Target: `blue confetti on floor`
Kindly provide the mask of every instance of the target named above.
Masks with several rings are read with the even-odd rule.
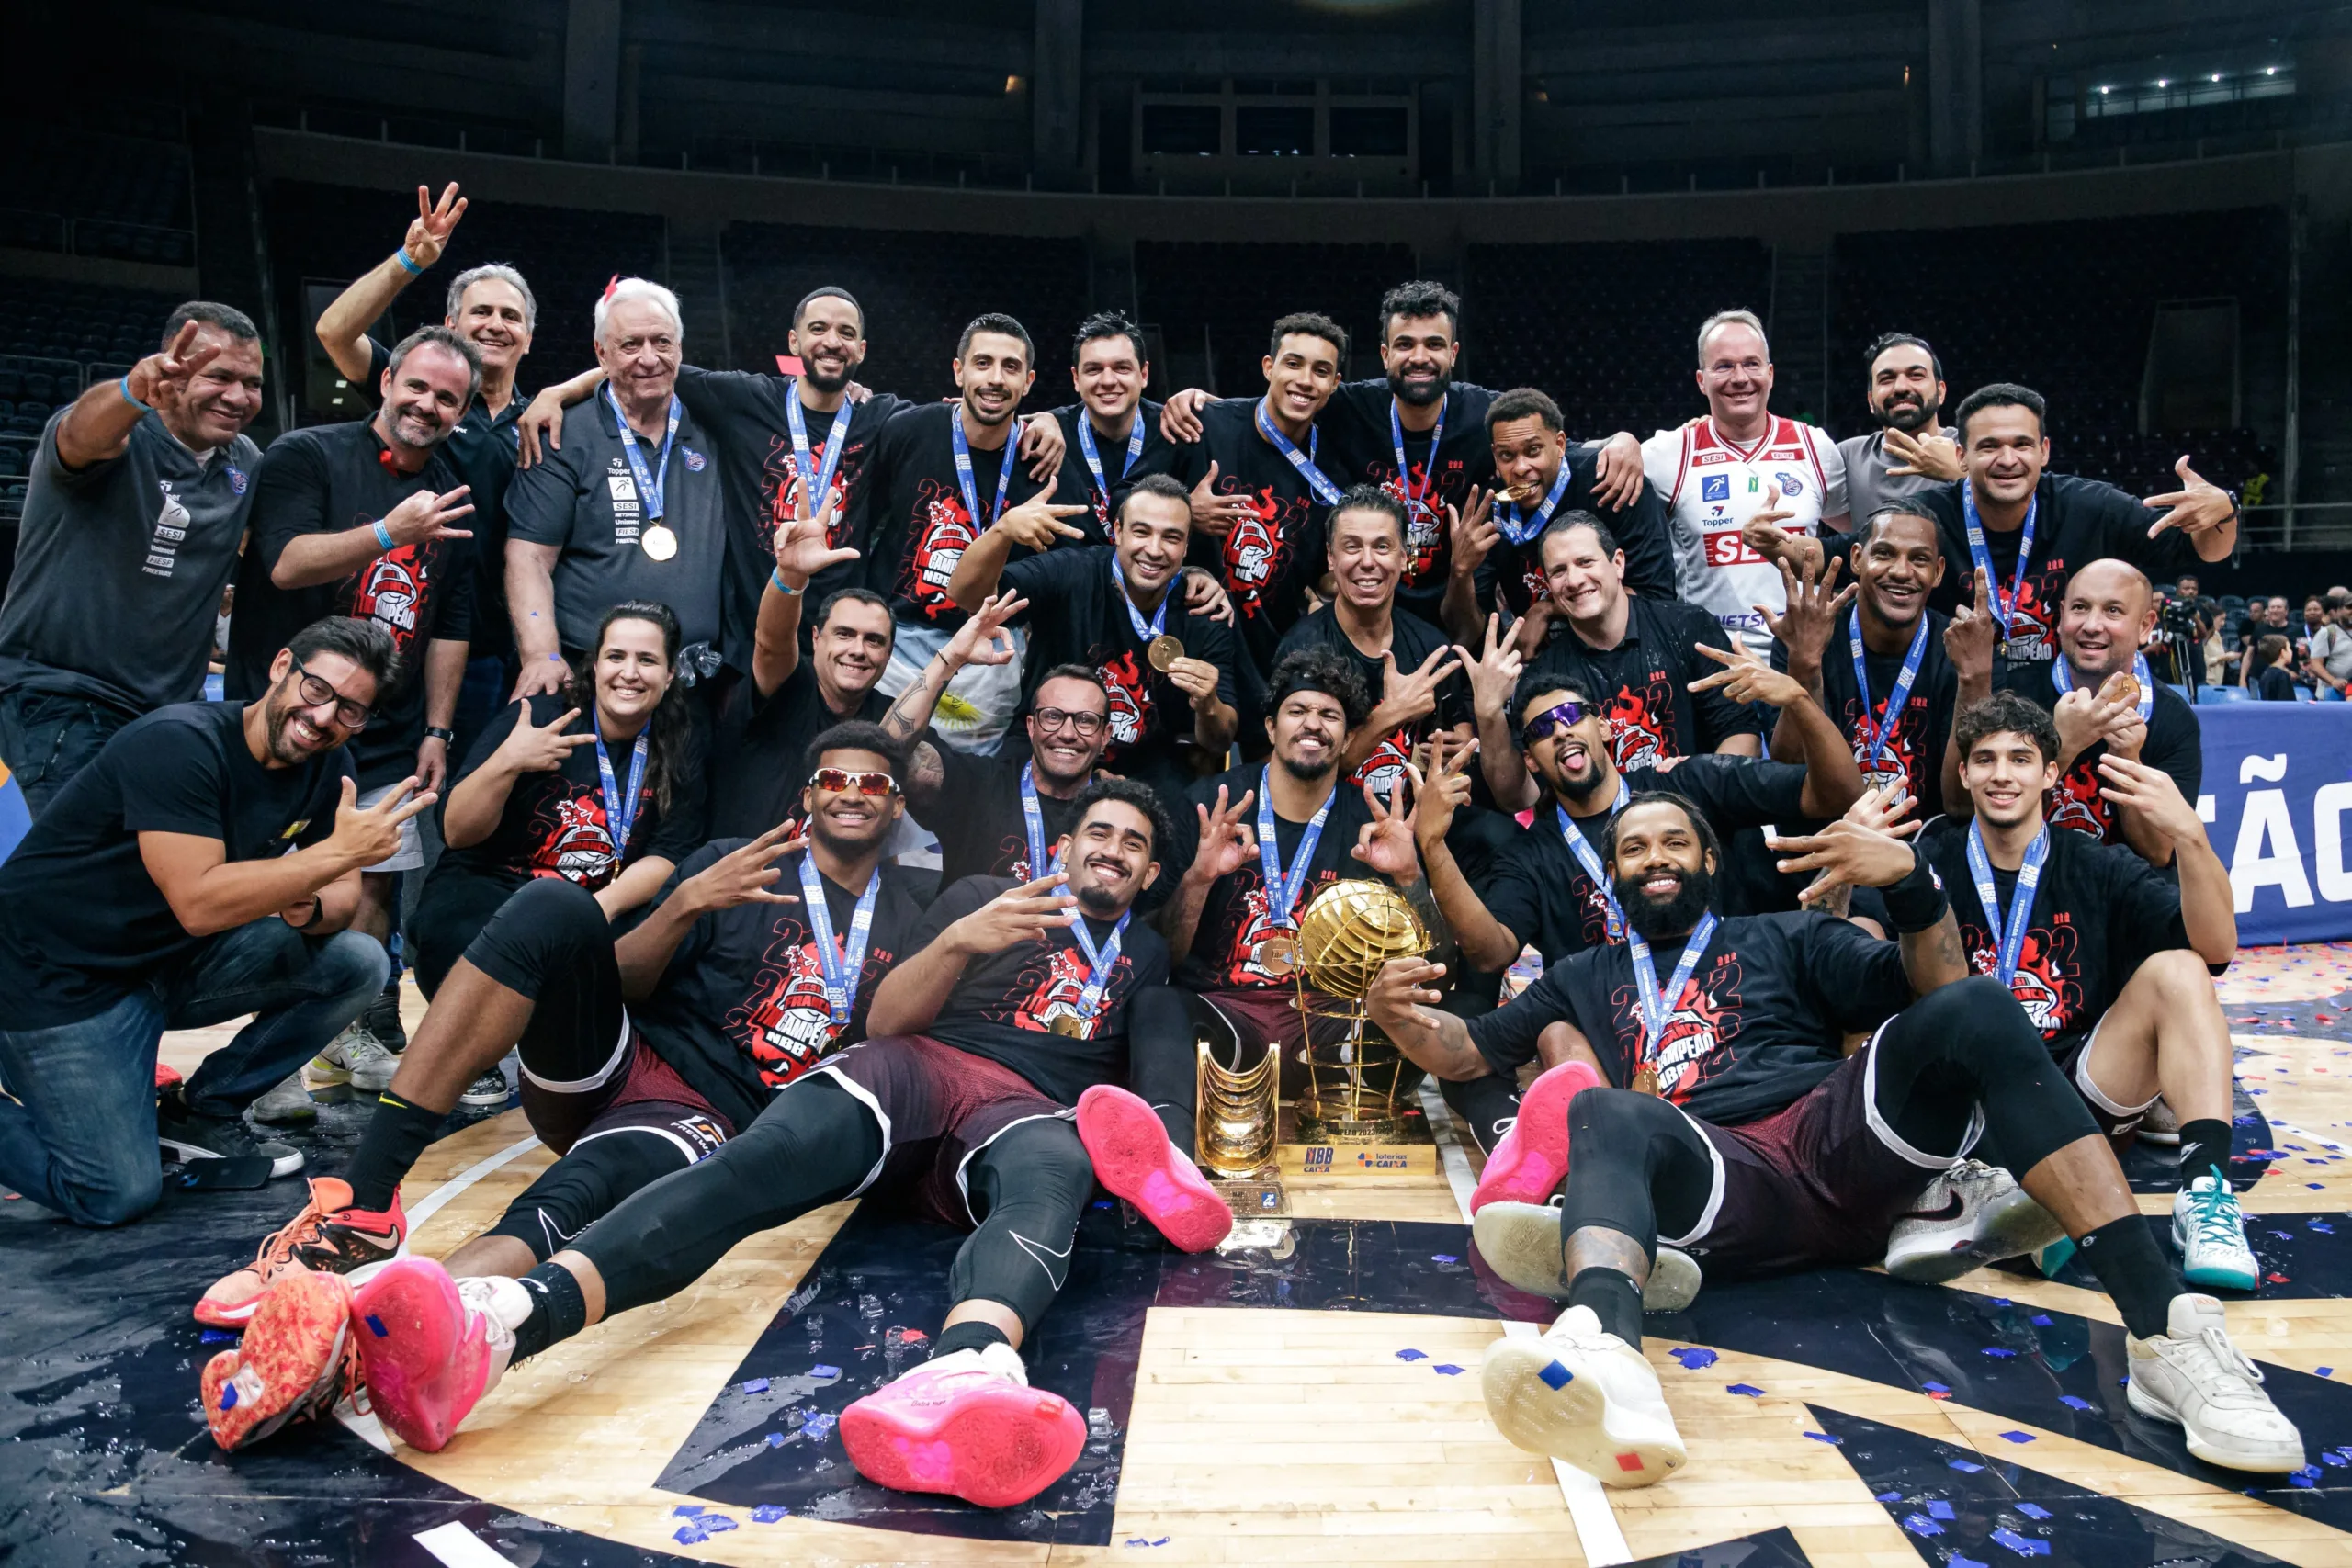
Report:
[[[1766,1392],[1758,1386],[1743,1382],[1726,1385],[1726,1392],[1734,1394],[1749,1397],[1759,1397]]]
[[[2005,1440],[2017,1444],[2033,1443],[2036,1439],[2034,1435],[2018,1430],[2012,1430],[1997,1434]]]
[[[768,1378],[757,1378],[741,1383],[741,1392],[747,1394],[755,1394],[768,1392],[772,1383]]]
[[[1714,1364],[1719,1359],[1717,1353],[1711,1349],[1692,1347],[1684,1347],[1669,1350],[1668,1355],[1679,1362],[1687,1370],[1700,1370]]]
[[[2052,1517],[2050,1510],[2033,1503],[2026,1502],[2018,1504],[2017,1511],[2037,1520],[2045,1520]]]
[[[768,1524],[775,1523],[789,1516],[789,1508],[779,1505],[762,1505],[752,1511],[751,1517],[754,1522]]]
[[[1903,1522],[1905,1529],[1917,1535],[1924,1537],[1941,1536],[1944,1532],[1944,1527],[1925,1515],[1915,1513],[1905,1517]]]
[[[1804,1438],[1833,1446],[1842,1446],[1844,1438],[1829,1434],[1808,1430],[1802,1434]]]
[[[1396,1359],[1409,1362],[1428,1359],[1427,1353],[1417,1348],[1408,1348],[1396,1352]]]

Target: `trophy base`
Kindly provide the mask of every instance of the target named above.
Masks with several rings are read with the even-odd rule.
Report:
[[[1283,1107],[1275,1153],[1280,1171],[1284,1177],[1374,1179],[1438,1174],[1441,1169],[1433,1137],[1419,1107],[1401,1108],[1397,1113],[1369,1117],[1339,1115],[1329,1103],[1302,1102]]]
[[[1279,1168],[1271,1163],[1256,1172],[1241,1178],[1224,1178],[1204,1170],[1204,1175],[1232,1213],[1238,1224],[1256,1220],[1286,1218],[1291,1212]]]

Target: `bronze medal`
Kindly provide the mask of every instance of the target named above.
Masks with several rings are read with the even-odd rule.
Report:
[[[1259,946],[1257,956],[1259,966],[1275,979],[1288,978],[1298,967],[1298,953],[1295,938],[1284,932],[1265,939]]]
[[[1634,1092],[1654,1096],[1659,1094],[1659,1081],[1655,1064],[1645,1063],[1636,1069],[1633,1077],[1631,1087]]]
[[[1084,1021],[1071,1013],[1054,1017],[1049,1023],[1049,1030],[1057,1035],[1073,1038],[1084,1038],[1086,1025]]]
[[[1148,661],[1154,670],[1163,673],[1170,670],[1174,662],[1185,657],[1185,649],[1182,640],[1172,635],[1162,635],[1152,639],[1148,648]]]

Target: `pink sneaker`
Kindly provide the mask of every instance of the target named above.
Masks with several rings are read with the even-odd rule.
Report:
[[[1007,1507],[1025,1502],[1066,1475],[1082,1450],[1088,1429],[1079,1412],[1059,1395],[1029,1387],[1020,1356],[1001,1341],[978,1351],[964,1350],[933,1359],[848,1406],[839,1426],[850,1460],[862,1477],[895,1490],[951,1495],[984,1507]]]
[[[491,1306],[493,1292],[503,1285],[520,1296],[523,1289],[513,1280],[453,1280],[437,1261],[413,1257],[395,1260],[356,1292],[353,1307],[364,1379],[375,1410],[385,1427],[414,1449],[435,1452],[447,1445],[458,1427],[502,1375],[514,1345],[512,1325]]]
[[[1076,1127],[1103,1188],[1130,1202],[1174,1245],[1190,1254],[1205,1251],[1223,1240],[1232,1229],[1232,1212],[1186,1156],[1173,1146],[1159,1116],[1142,1099],[1123,1089],[1099,1084],[1082,1092],[1076,1110]]]
[[[1516,1120],[1488,1156],[1470,1203],[1473,1213],[1490,1201],[1506,1201],[1545,1205],[1564,1180],[1568,1166],[1567,1104],[1577,1094],[1589,1088],[1603,1087],[1603,1080],[1589,1064],[1574,1060],[1544,1072],[1524,1092]]]
[[[289,1422],[317,1417],[328,1412],[346,1392],[358,1389],[356,1349],[351,1314],[352,1289],[342,1276],[297,1268],[279,1276],[252,1312],[241,1345],[213,1356],[200,1377],[201,1400],[209,1429],[220,1449],[235,1450],[265,1438]]]

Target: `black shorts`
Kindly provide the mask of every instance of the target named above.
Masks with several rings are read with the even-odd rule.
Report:
[[[1713,1184],[1706,1208],[1689,1235],[1659,1239],[1703,1259],[1709,1274],[1725,1277],[1780,1272],[1813,1266],[1873,1264],[1883,1258],[1891,1226],[1933,1177],[1951,1167],[1955,1157],[1915,1149],[1883,1122],[1874,1105],[1873,1061],[1891,1019],[1858,1051],[1802,1098],[1765,1119],[1727,1130],[1692,1119],[1713,1156]],[[1982,1130],[1981,1111],[1963,1142],[1962,1152],[1973,1145]]]
[[[978,1224],[970,1205],[966,1167],[970,1159],[1012,1125],[1037,1118],[1071,1119],[1075,1114],[1008,1067],[922,1035],[904,1035],[865,1041],[829,1058],[801,1081],[828,1076],[875,1113],[882,1128],[883,1157],[856,1191],[861,1194],[879,1185],[899,1189],[922,1216],[967,1229]],[[797,1083],[778,1092],[795,1093]]]

